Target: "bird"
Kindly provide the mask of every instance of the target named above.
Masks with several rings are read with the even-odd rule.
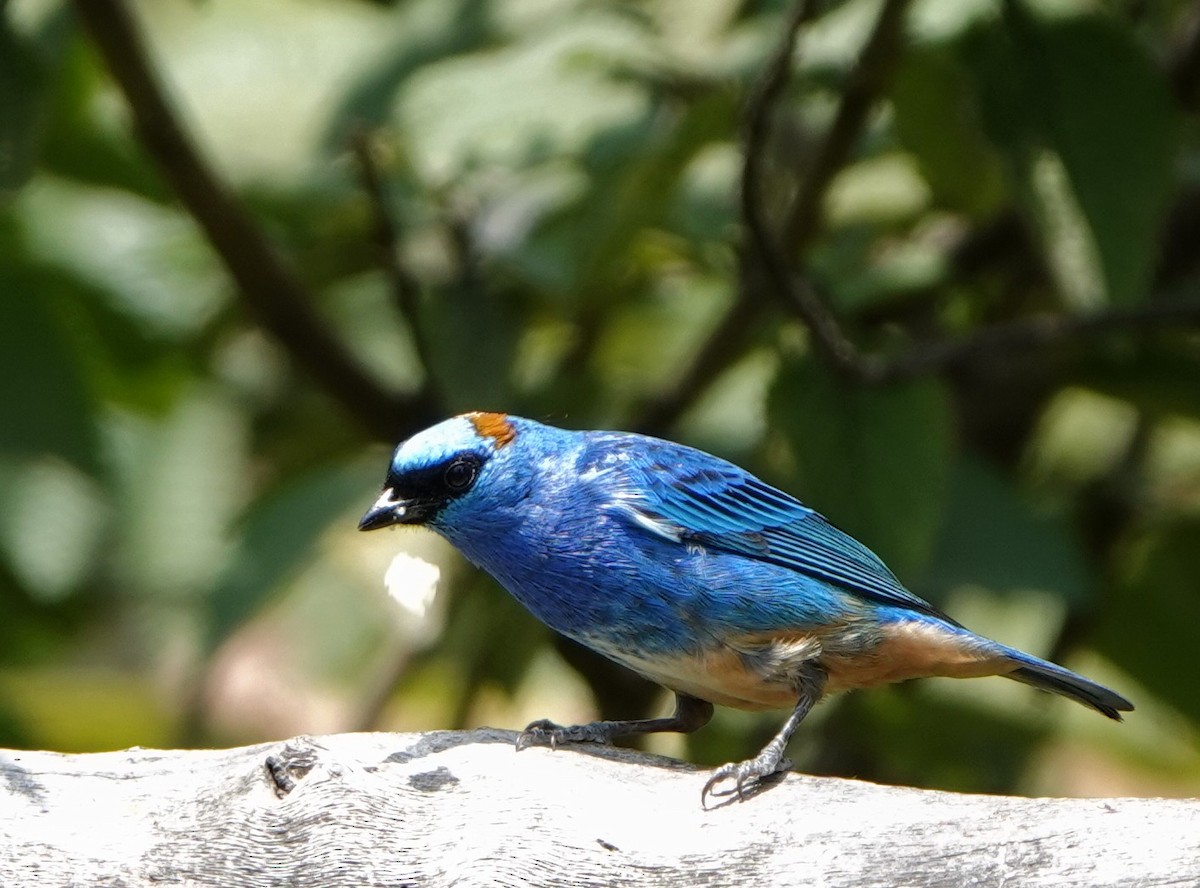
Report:
[[[783,753],[792,735],[817,702],[829,694],[931,676],[965,678],[997,675],[1072,699],[1116,721],[1135,707],[1125,697],[1065,668],[975,633],[907,589],[877,555],[801,501],[729,461],[683,444],[630,432],[568,430],[504,413],[479,411],[448,418],[401,442],[393,453],[380,496],[361,518],[360,531],[401,525],[425,527],[441,535],[548,627],[675,692],[673,715],[562,726],[544,718],[529,724],[518,737],[517,748],[568,743],[610,743],[616,738],[659,732],[694,732],[709,722],[717,705],[749,710],[792,710],[780,729],[755,757],[718,766],[702,788],[700,800],[731,795],[740,800],[792,766]]]

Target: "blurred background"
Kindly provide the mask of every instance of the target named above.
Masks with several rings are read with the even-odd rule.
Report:
[[[950,789],[1081,795],[1200,795],[1200,21],[1196,4],[1163,0],[854,0],[812,4],[787,67],[769,68],[796,9],[774,0],[79,0],[9,0],[0,9],[0,745],[80,751],[142,746],[230,745],[332,731],[442,729],[667,712],[669,695],[556,638],[428,532],[357,533],[356,519],[374,500],[394,441],[462,409],[505,410],[565,426],[644,430],[713,450],[795,493],[875,549],[910,587],[977,630],[1080,670],[1137,702],[1125,725],[1003,680],[931,680],[829,700],[791,744],[803,770]],[[723,711],[697,736],[653,738],[651,748],[706,764],[746,757],[777,729],[781,716]]]

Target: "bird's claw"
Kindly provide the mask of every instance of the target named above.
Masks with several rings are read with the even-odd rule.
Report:
[[[555,750],[560,742],[564,742],[566,729],[547,719],[539,719],[529,724],[518,737],[516,743],[516,751],[521,751],[531,746],[540,745],[548,745],[551,750]]]
[[[765,780],[792,768],[792,761],[765,752],[754,758],[741,762],[725,764],[716,769],[703,788],[701,798],[702,806],[706,806],[708,796],[721,797],[736,794],[738,801],[745,801],[747,789],[754,790]],[[730,778],[734,779],[734,787],[730,789],[718,790],[714,788],[722,782]]]
[[[517,738],[516,748],[518,752],[534,745],[547,745],[554,751],[561,743],[578,742],[608,744],[612,742],[614,722],[597,722],[583,725],[561,726],[547,719],[540,719],[529,724]]]

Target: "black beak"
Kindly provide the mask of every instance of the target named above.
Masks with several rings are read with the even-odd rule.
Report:
[[[392,488],[385,488],[376,502],[363,516],[357,528],[361,531],[375,530],[399,524],[413,523],[415,502],[401,499],[394,499],[394,494]]]

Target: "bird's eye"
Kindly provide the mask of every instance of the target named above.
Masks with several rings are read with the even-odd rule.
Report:
[[[477,473],[477,464],[471,460],[463,458],[454,461],[448,465],[444,472],[444,483],[451,491],[462,492],[469,488],[475,480]]]

